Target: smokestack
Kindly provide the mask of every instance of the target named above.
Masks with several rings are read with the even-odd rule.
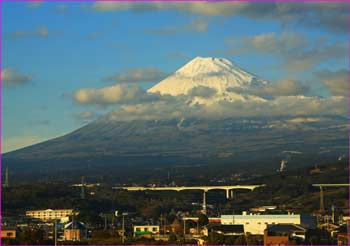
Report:
[[[285,160],[281,160],[279,172],[281,172],[281,173],[285,171],[287,162],[289,161]]]
[[[81,199],[85,199],[85,180],[84,176],[82,176],[81,183]]]
[[[9,173],[8,166],[6,166],[5,175],[5,181],[3,186],[5,187],[9,187]]]

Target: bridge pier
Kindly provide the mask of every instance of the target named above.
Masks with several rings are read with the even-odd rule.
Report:
[[[226,199],[233,199],[233,195],[234,193],[233,189],[229,190],[231,189],[226,189]]]
[[[204,189],[203,194],[203,202],[202,209],[202,213],[206,215],[207,211],[206,204],[206,192]]]
[[[226,189],[226,199],[229,199],[230,197],[230,190],[228,189]]]

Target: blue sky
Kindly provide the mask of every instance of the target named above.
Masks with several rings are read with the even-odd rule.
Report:
[[[74,93],[83,88],[100,88],[122,83],[106,79],[118,75],[128,78],[123,83],[136,84],[146,89],[157,83],[166,74],[175,71],[196,56],[204,56],[223,57],[232,61],[244,69],[272,82],[287,78],[296,80],[310,88],[306,94],[326,97],[341,94],[338,84],[328,82],[334,79],[338,83],[339,77],[347,73],[347,35],[344,20],[346,5],[314,4],[282,4],[277,7],[272,4],[226,3],[231,6],[197,4],[189,6],[182,4],[149,4],[87,3],[69,3],[63,2],[30,4],[23,2],[2,2],[2,45],[3,111],[2,150],[5,152],[67,133],[74,130],[108,111],[108,107],[80,104],[74,98]],[[155,74],[145,81],[129,78],[136,71],[146,74],[145,68],[153,69]],[[330,78],[326,81],[321,81],[320,75]],[[281,11],[276,18],[276,10]]]

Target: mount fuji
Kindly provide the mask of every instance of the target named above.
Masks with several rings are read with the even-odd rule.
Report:
[[[195,94],[194,101],[204,104],[209,104],[212,100],[217,101],[224,100],[229,102],[251,100],[261,101],[262,99],[258,97],[250,95],[244,95],[231,91],[236,88],[246,90],[253,88],[262,88],[268,85],[268,82],[252,74],[245,71],[232,63],[228,59],[209,57],[205,58],[201,57],[196,57],[174,73],[157,84],[148,90],[149,93],[158,93],[165,96],[166,94],[174,96]],[[206,88],[211,90],[215,96],[210,100],[202,100],[194,93],[197,88]]]
[[[346,119],[332,116],[330,120],[326,118],[304,121],[302,117],[296,118],[283,116],[277,117],[253,117],[199,118],[195,116],[185,117],[170,117],[154,119],[140,119],[126,120],[104,116],[66,135],[37,144],[4,154],[3,163],[12,166],[19,172],[39,171],[38,174],[60,172],[90,170],[109,173],[127,168],[134,168],[142,166],[153,167],[162,167],[172,165],[190,165],[194,166],[198,164],[215,165],[224,163],[232,167],[269,169],[274,170],[278,167],[281,159],[285,157],[285,153],[303,153],[297,157],[293,157],[296,165],[309,165],[318,159],[328,156],[338,156],[347,152],[347,128]],[[174,98],[188,97],[187,104],[191,107],[198,105],[209,105],[215,102],[229,102],[233,105],[237,102],[254,101],[258,103],[263,102],[264,98],[250,94],[237,92],[241,90],[263,89],[271,84],[270,83],[240,68],[226,59],[220,58],[207,58],[197,57],[147,91],[148,95],[170,96]]]

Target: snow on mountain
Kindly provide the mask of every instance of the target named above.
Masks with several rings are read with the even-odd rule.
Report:
[[[215,93],[215,97],[209,98],[209,96],[195,96],[192,103],[208,104],[213,101],[218,101],[222,100],[229,101],[239,101],[252,100],[263,101],[264,99],[254,96],[240,94],[232,91],[232,88],[248,89],[254,87],[258,87],[258,88],[266,86],[268,82],[259,78],[256,76],[245,71],[232,63],[228,59],[209,57],[205,58],[201,57],[196,57],[178,70],[148,90],[149,93],[169,94],[173,96],[185,95],[189,95],[196,87],[209,88],[213,89]]]

